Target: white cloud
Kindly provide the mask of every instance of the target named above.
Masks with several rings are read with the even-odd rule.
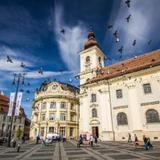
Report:
[[[20,72],[27,71],[26,66],[27,68],[28,67],[32,67],[34,66],[32,62],[28,61],[25,57],[26,57],[25,55],[23,59],[23,56],[19,51],[13,50],[7,47],[1,46],[0,49],[0,71],[5,71]],[[13,63],[7,62],[7,55],[10,56],[11,60],[12,58]],[[24,69],[20,66],[21,64],[22,61],[24,63],[26,67]]]
[[[75,26],[70,26],[65,23],[63,17],[63,11],[61,7],[60,6],[56,6],[54,16],[55,23],[54,28],[55,33],[58,45],[59,45],[60,53],[63,60],[67,66],[69,70],[79,70],[79,56],[78,52],[83,49],[83,46],[86,39],[87,31],[86,26],[85,28],[84,24],[80,23]],[[60,31],[63,27],[65,31],[64,35],[63,33],[60,33]]]
[[[56,72],[48,71],[44,71],[42,76],[40,73],[39,75],[38,71],[33,71],[31,72],[27,72],[26,76],[24,77],[29,78],[35,79],[42,78],[50,78],[48,77],[58,76],[64,74],[62,75],[71,74],[73,73],[70,71]]]

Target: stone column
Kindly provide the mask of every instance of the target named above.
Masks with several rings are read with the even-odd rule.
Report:
[[[141,114],[141,106],[139,105],[138,98],[138,93],[136,92],[136,88],[135,84],[130,84],[129,86],[128,84],[128,88],[129,104],[129,111],[130,115],[128,115],[128,120],[132,121],[131,122],[131,124],[130,129],[134,131],[138,131],[142,129]]]

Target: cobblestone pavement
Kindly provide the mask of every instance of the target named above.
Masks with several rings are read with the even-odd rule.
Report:
[[[0,160],[160,160],[160,143],[154,143],[154,148],[148,151],[146,151],[142,148],[135,149],[134,145],[132,143],[120,142],[102,142],[92,147],[88,146],[82,146],[78,149],[75,141],[68,141],[70,142],[58,143],[54,143],[48,146],[31,144],[25,144],[21,149],[19,153],[16,152],[16,149],[0,146]]]

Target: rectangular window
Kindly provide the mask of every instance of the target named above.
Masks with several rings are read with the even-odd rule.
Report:
[[[144,93],[147,94],[151,93],[152,92],[150,83],[146,83],[148,84],[143,84]]]
[[[74,104],[72,102],[71,105],[70,109],[72,110],[76,109],[74,107]]]
[[[9,123],[11,121],[11,117],[9,115],[8,119]]]
[[[3,121],[7,120],[6,119],[6,115],[3,115]]]
[[[75,121],[75,116],[73,115],[71,115],[71,121]]]
[[[49,127],[49,133],[54,133],[54,127]]]
[[[96,102],[96,94],[91,94],[91,102]]]
[[[42,105],[42,110],[45,110],[46,108],[46,102],[43,102]]]
[[[123,97],[122,90],[123,89],[120,89],[116,90],[116,95],[117,99],[122,98]]]
[[[60,135],[65,136],[65,127],[60,127]]]
[[[66,107],[66,103],[65,102],[61,102],[61,109],[65,109]]]
[[[51,102],[50,105],[50,109],[55,109],[56,107],[56,102]]]
[[[14,122],[16,122],[16,117],[14,117]]]
[[[13,129],[15,131],[16,126],[14,124]]]
[[[45,121],[45,114],[41,114],[41,120],[44,121]]]
[[[41,136],[44,136],[44,127],[41,127]]]
[[[70,137],[73,137],[74,136],[73,132],[74,134],[74,128],[71,127],[70,130]]]
[[[22,121],[22,117],[19,118],[19,123],[23,122]]]
[[[66,119],[66,117],[64,113],[61,113],[60,115],[60,119],[61,121],[65,121]]]
[[[55,115],[56,114],[53,113],[49,114],[49,120],[55,120]]]

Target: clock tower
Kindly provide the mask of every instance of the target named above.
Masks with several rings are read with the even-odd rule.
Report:
[[[88,80],[96,76],[96,72],[98,68],[100,68],[104,67],[104,62],[105,56],[101,49],[100,48],[98,43],[95,38],[95,36],[93,32],[89,32],[88,35],[88,39],[85,43],[84,48],[84,50],[80,52],[80,85],[87,83]]]

